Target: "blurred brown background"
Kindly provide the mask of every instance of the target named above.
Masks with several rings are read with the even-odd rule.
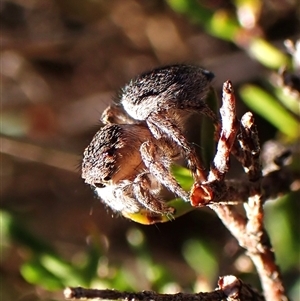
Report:
[[[0,5],[1,39],[1,132],[2,136],[1,175],[1,208],[13,213],[32,232],[50,243],[66,258],[85,248],[87,235],[94,230],[108,239],[107,251],[111,258],[129,259],[133,256],[126,244],[126,232],[128,228],[137,227],[143,230],[156,260],[166,263],[183,285],[194,277],[192,270],[184,264],[181,254],[181,244],[187,237],[200,236],[212,240],[218,247],[221,258],[239,252],[236,243],[213,214],[207,210],[199,210],[170,223],[151,226],[141,226],[120,217],[112,217],[112,212],[106,209],[80,177],[80,162],[81,154],[100,125],[99,118],[103,109],[117,96],[118,89],[131,78],[141,72],[162,65],[181,62],[194,63],[204,66],[216,75],[214,85],[220,95],[221,82],[230,78],[236,87],[241,83],[254,80],[265,71],[262,67],[234,45],[209,36],[197,25],[172,11],[164,1],[154,0],[150,1],[118,0],[106,1],[56,0],[3,0]],[[18,244],[12,244],[1,261],[1,270],[5,300],[36,300],[36,289],[24,281],[19,273],[19,266],[28,255]],[[292,3],[287,1],[266,1],[266,18],[261,20],[267,34],[281,49],[283,39],[297,34],[299,23]],[[209,8],[214,9],[222,7],[232,9],[230,1],[206,1]],[[231,272],[231,261],[220,266],[220,275]],[[264,134],[266,139],[273,136],[272,128],[266,126]],[[240,115],[247,109],[239,103]]]

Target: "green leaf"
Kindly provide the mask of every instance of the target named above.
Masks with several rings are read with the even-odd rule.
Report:
[[[86,257],[84,261],[85,263],[83,267],[80,270],[81,275],[88,285],[92,282],[94,278],[98,277],[97,273],[99,265],[99,259],[101,258],[102,254],[101,244],[99,241],[99,233],[93,233],[89,238],[89,247],[87,251],[84,255]]]
[[[52,255],[48,254],[43,254],[39,256],[39,259],[42,266],[52,274],[59,279],[61,279],[62,283],[66,286],[75,286],[79,284],[82,285],[87,285],[80,272],[73,266],[59,257],[57,256]]]
[[[200,5],[198,1],[194,0],[167,0],[168,3],[171,8],[175,11],[179,13],[186,14],[192,19],[202,23],[202,24],[206,24],[212,18],[213,12],[204,7]]]
[[[212,35],[225,40],[234,42],[236,38],[238,32],[241,28],[236,19],[224,10],[219,10],[215,13],[214,13],[213,17],[207,25],[206,23],[206,30]]]
[[[4,248],[10,244],[9,225],[10,225],[12,221],[12,217],[11,216],[8,212],[2,211],[0,211],[0,225],[1,233],[0,248],[1,254],[3,254],[2,252]]]
[[[54,275],[45,268],[40,262],[37,258],[34,259],[29,261],[23,264],[20,269],[21,274],[28,283],[34,284],[43,287],[48,290],[55,290],[63,288],[64,286],[61,280]]]
[[[272,69],[276,69],[276,70],[283,66],[290,65],[290,62],[287,56],[285,55],[279,50],[265,40],[260,38],[256,38],[251,41],[251,42],[248,49],[249,53],[258,61],[265,66]]]
[[[196,22],[202,25],[208,33],[212,35],[220,38],[226,40],[231,41],[235,40],[236,34],[240,30],[240,26],[238,22],[235,17],[231,16],[224,10],[219,9],[215,12],[207,8],[201,4],[201,2],[194,0],[168,0],[167,2],[174,11],[187,15],[191,20]]]
[[[175,199],[167,203],[168,207],[172,207],[176,210],[174,215],[164,215],[154,214],[150,212],[147,210],[141,210],[140,212],[136,213],[122,213],[124,217],[128,218],[135,222],[146,225],[151,225],[151,224],[168,222],[173,220],[195,209],[195,207],[192,207],[189,202],[186,202],[181,199]]]
[[[4,217],[5,227],[7,234],[10,238],[18,243],[23,245],[35,252],[44,253],[42,252],[49,253],[54,253],[54,251],[52,247],[46,242],[40,239],[35,235],[30,232],[23,224],[21,224],[17,218],[11,215],[5,213]]]
[[[211,247],[202,241],[193,239],[185,242],[183,249],[183,254],[185,259],[190,266],[190,267],[194,269],[197,275],[201,275],[207,279],[212,283],[216,280],[218,269],[218,265],[216,259],[216,255]]]
[[[299,99],[293,97],[289,95],[287,95],[282,88],[276,88],[274,89],[273,89],[276,96],[280,101],[283,105],[296,115],[300,117],[300,108]]]
[[[273,247],[276,251],[276,259],[282,270],[287,271],[291,268],[296,266],[299,261],[300,248],[299,241],[299,207],[297,204],[300,194],[296,192],[292,192],[282,197],[274,202],[270,202],[266,204],[265,224],[271,239]]]
[[[172,167],[172,173],[184,190],[189,191],[191,188],[194,182],[193,178],[189,169],[183,167],[179,165],[173,164]]]
[[[244,85],[239,92],[243,100],[247,105],[250,108],[267,120],[283,133],[293,139],[297,138],[299,136],[300,124],[274,97],[266,92],[262,89],[256,86],[252,85]]]

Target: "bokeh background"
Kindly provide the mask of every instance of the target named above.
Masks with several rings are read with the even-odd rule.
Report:
[[[259,288],[259,281],[251,262],[212,211],[205,209],[197,210],[166,224],[143,226],[113,214],[93,194],[80,177],[80,162],[83,151],[100,125],[100,113],[118,96],[118,89],[134,76],[151,68],[172,63],[191,63],[204,66],[216,75],[213,85],[220,97],[221,84],[230,78],[237,92],[238,112],[239,117],[249,109],[254,111],[262,144],[272,138],[293,148],[298,140],[299,104],[296,95],[285,95],[278,85],[278,69],[285,65],[294,72],[297,67],[283,45],[286,39],[296,40],[300,33],[300,1],[256,1],[136,0],[52,0],[2,0],[0,6],[1,42],[1,258],[1,300],[63,300],[62,290],[67,285],[132,290],[155,290],[164,292],[213,290],[219,276],[233,273]],[[266,224],[271,236],[289,295],[296,299],[299,293],[299,193],[294,192],[266,205]],[[241,168],[233,166],[230,177],[238,177],[242,172]],[[194,128],[187,133],[197,139],[198,132]],[[300,166],[294,166],[295,173],[299,175]]]

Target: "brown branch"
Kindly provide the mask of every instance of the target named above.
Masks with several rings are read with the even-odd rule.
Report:
[[[227,296],[227,300],[230,301],[263,301],[265,300],[263,296],[255,289],[250,286],[250,285],[243,282],[235,276],[230,275],[228,276],[220,277],[218,283],[218,288],[224,291],[224,292]]]
[[[146,301],[150,300],[157,301],[177,301],[181,300],[190,301],[213,301],[222,300],[227,297],[225,295],[222,291],[215,291],[210,293],[188,294],[183,293],[171,294],[160,294],[152,291],[132,292],[124,292],[116,290],[111,290],[107,289],[105,290],[91,289],[87,289],[80,287],[70,288],[65,289],[64,294],[66,299],[82,299],[80,298],[88,299],[111,300],[141,301]]]
[[[240,145],[240,157],[238,157],[250,181],[253,182],[257,181],[261,178],[262,174],[262,168],[260,162],[260,147],[257,129],[254,120],[254,115],[250,112],[246,112],[248,113],[244,114],[241,120],[240,135],[238,135],[237,139]]]
[[[218,289],[212,292],[198,293],[193,294],[189,293],[161,294],[151,291],[144,291],[135,293],[127,292],[123,292],[116,290],[109,290],[87,289],[80,287],[69,287],[64,290],[64,295],[67,300],[78,299],[84,299],[115,300],[138,301],[211,301],[219,301],[223,300],[232,301],[264,301],[264,297],[249,285],[244,283],[239,279],[232,275],[228,276],[220,277],[218,284]]]
[[[230,165],[229,162],[230,153],[238,131],[239,123],[236,117],[235,99],[232,85],[230,81],[226,81],[223,86],[223,104],[220,110],[220,112],[222,119],[221,132],[217,147],[217,152],[215,156],[206,182],[199,183],[195,183],[191,191],[191,195],[190,199],[193,206],[204,206],[211,202],[219,200],[227,191],[224,181],[225,176],[228,171]]]
[[[252,230],[247,223],[247,219],[235,211],[233,207],[212,204],[208,206],[215,211],[223,223],[238,241],[241,247],[245,248],[249,257],[251,258],[256,268],[261,281],[266,300],[287,300],[281,278],[278,266],[275,263],[275,256],[266,231],[252,232]]]
[[[276,198],[293,190],[292,188],[295,182],[299,181],[299,177],[291,172],[288,168],[282,168],[272,171],[265,175],[261,179],[261,199],[264,203]],[[248,199],[253,193],[256,188],[256,183],[251,182],[246,179],[236,180],[238,179],[232,179],[228,180],[225,180],[226,187],[226,191],[222,197],[218,200],[212,200],[210,204],[214,203],[218,204],[227,205],[231,205],[242,204],[248,201]]]
[[[220,181],[224,180],[225,176],[229,169],[229,157],[231,149],[236,137],[239,127],[239,123],[236,116],[236,110],[234,93],[231,81],[226,81],[223,86],[223,95],[222,99],[223,103],[220,109],[221,118],[222,118],[221,132],[217,147],[217,153],[214,158],[212,166],[208,176],[208,182]]]
[[[263,208],[262,188],[261,184],[262,174],[262,169],[259,158],[260,154],[260,149],[258,135],[253,116],[249,111],[242,117],[241,124],[241,137],[239,137],[239,141],[244,154],[243,166],[248,176],[250,181],[254,183],[248,199],[248,203],[244,204],[246,215],[248,220],[246,226],[246,237],[249,239],[243,239],[244,247],[251,258],[258,272],[262,285],[267,300],[282,300],[287,299],[284,293],[284,288],[280,276],[279,268],[275,263],[275,255],[272,248],[268,234],[265,229],[263,219],[264,215]]]
[[[223,104],[221,109],[222,123],[222,129],[216,154],[208,178],[207,182],[194,184],[191,193],[191,203],[195,206],[201,206],[206,205],[213,209],[225,225],[237,240],[242,247],[246,249],[256,268],[261,281],[265,297],[267,301],[283,300],[287,300],[282,282],[280,276],[279,268],[275,263],[275,256],[267,233],[264,228],[263,219],[264,215],[263,208],[265,197],[262,192],[263,179],[262,174],[262,168],[260,162],[260,148],[257,130],[254,121],[253,115],[249,112],[244,115],[240,123],[240,132],[237,137],[237,119],[235,113],[235,100],[231,84],[228,80],[223,87]],[[242,165],[248,177],[248,187],[244,201],[249,200],[244,205],[246,213],[246,218],[229,206],[220,204],[225,198],[238,197],[237,190],[232,187],[228,187],[224,179],[229,167],[229,161],[230,153],[234,154]]]

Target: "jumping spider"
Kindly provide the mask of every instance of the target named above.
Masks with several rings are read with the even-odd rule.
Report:
[[[162,185],[184,200],[189,202],[189,195],[181,187],[171,174],[170,169],[171,163],[180,157],[186,158],[190,169],[196,181],[205,181],[206,177],[204,169],[196,154],[194,147],[188,142],[183,133],[184,122],[193,112],[201,113],[211,118],[217,129],[219,121],[217,117],[204,101],[210,89],[210,82],[214,77],[212,73],[197,66],[179,65],[174,65],[156,69],[138,76],[127,84],[121,92],[120,103],[107,108],[102,115],[102,120],[105,126],[97,132],[90,144],[85,150],[82,168],[82,176],[88,184],[92,185],[100,198],[114,210],[124,213],[135,213],[146,208],[151,213],[166,214],[174,212],[173,208],[167,207],[165,203],[159,199],[158,194]]]

